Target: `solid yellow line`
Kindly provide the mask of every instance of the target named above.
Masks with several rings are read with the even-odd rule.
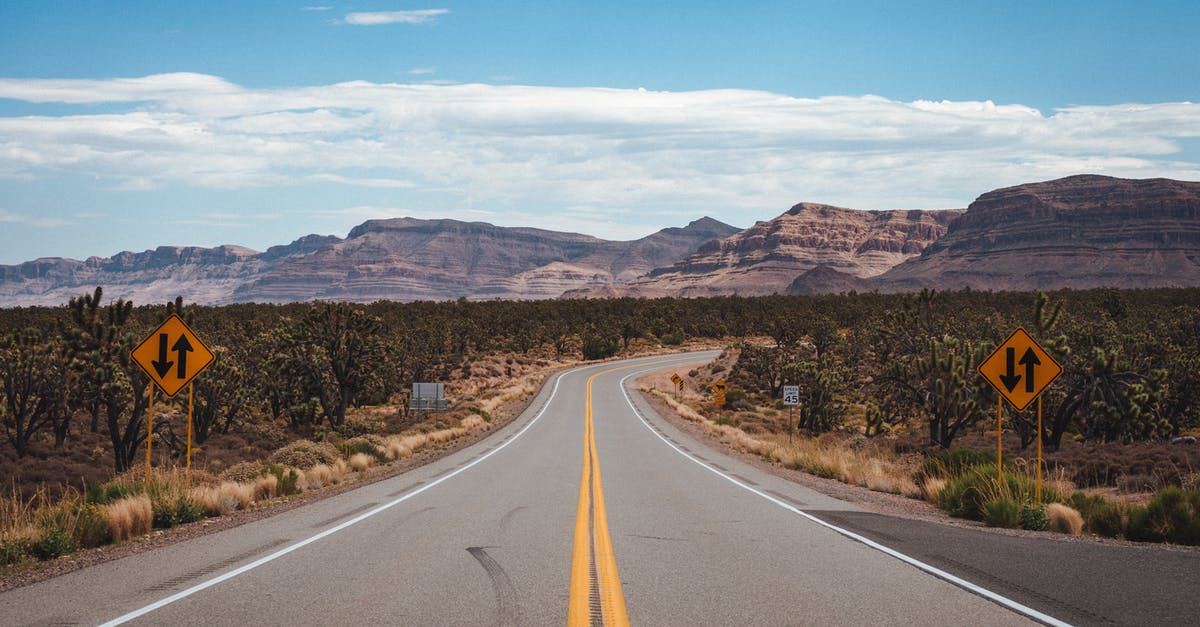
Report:
[[[589,592],[590,586],[589,575],[590,567],[589,542],[589,517],[588,513],[590,500],[589,479],[591,472],[589,441],[590,441],[590,420],[586,420],[585,426],[584,459],[574,538],[573,556],[568,613],[568,626],[586,627],[590,625]]]
[[[602,375],[647,365],[636,364],[609,369],[592,375],[586,382],[584,461],[576,519],[568,612],[568,626],[591,626],[590,595],[591,547],[595,549],[598,592],[601,609],[601,618],[605,627],[626,627],[630,624],[624,600],[607,522],[599,464],[595,442],[592,404],[594,380]]]

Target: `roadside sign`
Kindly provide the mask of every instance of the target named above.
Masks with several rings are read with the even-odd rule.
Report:
[[[674,373],[671,377],[671,381],[677,386],[681,386],[683,382],[682,377],[678,373]]]
[[[1024,411],[1064,369],[1023,328],[1019,327],[978,366],[977,371],[996,389],[998,393],[1019,411]]]
[[[178,315],[172,314],[132,350],[131,356],[157,386],[169,397],[174,396],[215,360],[215,355]]]
[[[714,402],[718,405],[724,405],[726,401],[725,396],[727,388],[726,382],[722,379],[715,382],[712,387],[714,394]]]
[[[791,407],[792,406],[799,406],[799,385],[784,385],[782,393],[783,405]]]

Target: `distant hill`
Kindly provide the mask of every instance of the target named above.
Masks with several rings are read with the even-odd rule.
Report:
[[[706,217],[681,228],[669,228],[637,240],[623,242],[603,240],[590,236],[537,229],[498,227],[487,223],[402,218],[369,221],[353,229],[346,238],[312,235],[260,253],[241,247],[163,247],[140,253],[124,252],[109,258],[94,257],[87,260],[41,259],[14,266],[0,266],[0,306],[57,305],[101,285],[109,297],[130,299],[138,303],[165,302],[180,294],[190,301],[213,305],[237,302],[287,302],[319,299],[367,302],[377,300],[438,300],[466,298],[536,299],[557,297],[567,290],[628,280],[683,258],[705,242],[735,234],[738,229]]]
[[[875,276],[918,254],[944,234],[950,222],[962,214],[962,210],[926,211],[865,211],[801,202],[773,220],[760,222],[723,240],[707,243],[690,256],[670,266],[657,269],[625,285],[614,284],[567,294],[573,297],[630,295],[653,297],[657,296],[760,295],[786,292],[797,276],[815,268],[834,270],[854,278]]]
[[[1134,180],[1092,175],[1080,175],[1044,182],[1021,185],[992,191],[981,195],[938,241],[925,249],[922,254],[869,281],[880,291],[913,291],[921,288],[1015,290],[1110,287],[1179,287],[1200,285],[1200,183],[1163,179]]]
[[[558,297],[758,295],[776,293],[813,294],[855,291],[914,291],[922,288],[1002,290],[1110,287],[1200,286],[1200,183],[1163,179],[1129,180],[1090,174],[988,191],[964,210],[865,211],[800,202],[783,214],[742,231],[707,217],[633,241],[609,241],[586,235],[529,228],[506,228],[484,223],[403,218],[369,221],[353,229],[346,238],[312,235],[262,253],[231,245],[214,248],[172,247],[85,260],[41,259],[14,266],[0,266],[0,306],[56,305],[101,285],[109,295],[141,302],[166,302],[178,295],[203,304],[337,300],[541,299]]]

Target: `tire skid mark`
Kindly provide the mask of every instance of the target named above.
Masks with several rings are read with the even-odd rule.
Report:
[[[490,579],[497,602],[497,618],[493,624],[499,627],[507,627],[521,624],[521,617],[516,590],[509,575],[492,556],[488,554],[485,547],[467,547],[466,549],[484,569]]]
[[[424,481],[419,481],[399,489],[387,495],[389,497],[397,497],[403,494],[424,484]]]
[[[322,521],[313,524],[312,528],[321,528],[337,522],[343,519],[370,509],[379,504],[376,502],[369,502],[353,509],[331,517]]]
[[[208,575],[248,559],[256,555],[278,547],[290,542],[290,539],[284,538],[272,541],[244,552],[194,570],[176,576],[144,589],[143,592],[164,592],[178,587],[194,579]]]

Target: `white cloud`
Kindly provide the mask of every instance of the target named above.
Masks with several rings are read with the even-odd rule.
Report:
[[[329,11],[334,7],[328,6],[306,6],[301,10],[306,11]]]
[[[554,216],[554,225],[599,234],[604,211],[630,207],[649,225],[646,211],[706,213],[733,223],[746,222],[718,211],[753,210],[765,218],[803,199],[865,209],[960,207],[988,189],[1084,172],[1122,176],[1200,179],[1200,164],[1181,144],[1200,135],[1200,104],[1175,103],[1069,107],[1047,115],[1027,106],[986,102],[902,102],[874,96],[798,98],[760,91],[720,90],[685,92],[524,86],[345,83],[285,89],[249,89],[206,74],[171,74],[112,80],[0,79],[0,97],[35,103],[102,104],[112,113],[0,117],[0,179],[27,180],[67,173],[99,178],[105,186],[134,190],[178,185],[222,189],[332,183],[391,191],[408,204],[419,194],[443,197],[442,207],[512,207],[497,216],[507,222],[528,216],[529,224],[550,224],[545,208],[578,207],[601,212]]]
[[[422,10],[414,10],[379,12],[356,12],[347,14],[342,21],[345,25],[370,26],[392,24],[426,24],[432,22],[439,16],[449,13],[449,9],[424,9]]]
[[[64,226],[71,224],[71,222],[63,219],[28,215],[15,213],[0,207],[0,223],[20,224],[42,228],[52,228]]]

